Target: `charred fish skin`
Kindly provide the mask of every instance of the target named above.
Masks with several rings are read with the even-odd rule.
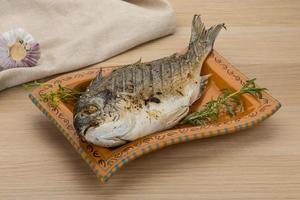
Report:
[[[221,29],[225,28],[224,24],[219,24],[206,29],[199,15],[195,15],[192,23],[191,38],[186,53],[182,54],[174,54],[170,56],[144,63],[140,60],[132,64],[122,66],[112,71],[109,76],[103,78],[101,70],[97,76],[90,84],[85,93],[83,94],[75,105],[74,112],[74,126],[78,134],[91,143],[105,147],[115,147],[144,136],[155,132],[170,128],[178,123],[188,113],[190,105],[202,96],[204,87],[209,76],[200,77],[200,72],[204,61],[212,49],[216,38]]]

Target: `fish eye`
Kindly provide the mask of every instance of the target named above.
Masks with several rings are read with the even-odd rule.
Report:
[[[88,105],[85,111],[90,114],[94,113],[99,109],[97,107],[93,105],[89,105],[89,107]]]

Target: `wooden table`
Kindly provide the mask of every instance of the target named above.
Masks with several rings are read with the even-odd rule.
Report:
[[[129,63],[137,60],[142,56],[145,61],[168,55],[185,47],[189,39],[191,18],[194,13],[201,13],[205,22],[209,25],[225,21],[229,30],[221,33],[214,47],[243,72],[250,77],[256,77],[260,85],[269,88],[271,94],[282,102],[283,106],[278,113],[255,128],[239,133],[172,146],[134,161],[105,184],[100,184],[92,172],[54,125],[36,109],[27,97],[27,92],[20,86],[0,92],[0,199],[110,199],[179,199],[300,199],[300,58],[300,0],[257,0],[247,1],[229,0],[225,1],[217,0],[170,0],[176,10],[178,27],[176,34],[140,46],[100,64],[101,66],[114,64]]]

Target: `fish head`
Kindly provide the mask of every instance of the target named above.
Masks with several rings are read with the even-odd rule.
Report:
[[[111,101],[109,102],[100,95],[91,97],[87,96],[81,96],[77,102],[74,109],[74,121],[73,119],[74,126],[78,134],[85,138],[88,142],[105,147],[113,147],[121,145],[127,142],[120,138],[129,132],[135,124],[130,116],[123,111],[117,107],[116,103]]]
[[[73,119],[74,126],[78,134],[82,136],[84,136],[88,128],[98,126],[103,124],[108,121],[118,118],[119,114],[118,110],[114,109],[116,108],[112,106],[112,104],[107,103],[103,96],[96,96],[84,95],[80,97],[80,98],[76,103],[74,109],[74,121]]]

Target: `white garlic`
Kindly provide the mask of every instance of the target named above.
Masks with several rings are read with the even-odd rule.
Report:
[[[0,66],[5,69],[20,67],[29,67],[36,66],[40,57],[40,48],[39,44],[34,40],[33,36],[21,28],[17,28],[4,33],[0,37]]]

